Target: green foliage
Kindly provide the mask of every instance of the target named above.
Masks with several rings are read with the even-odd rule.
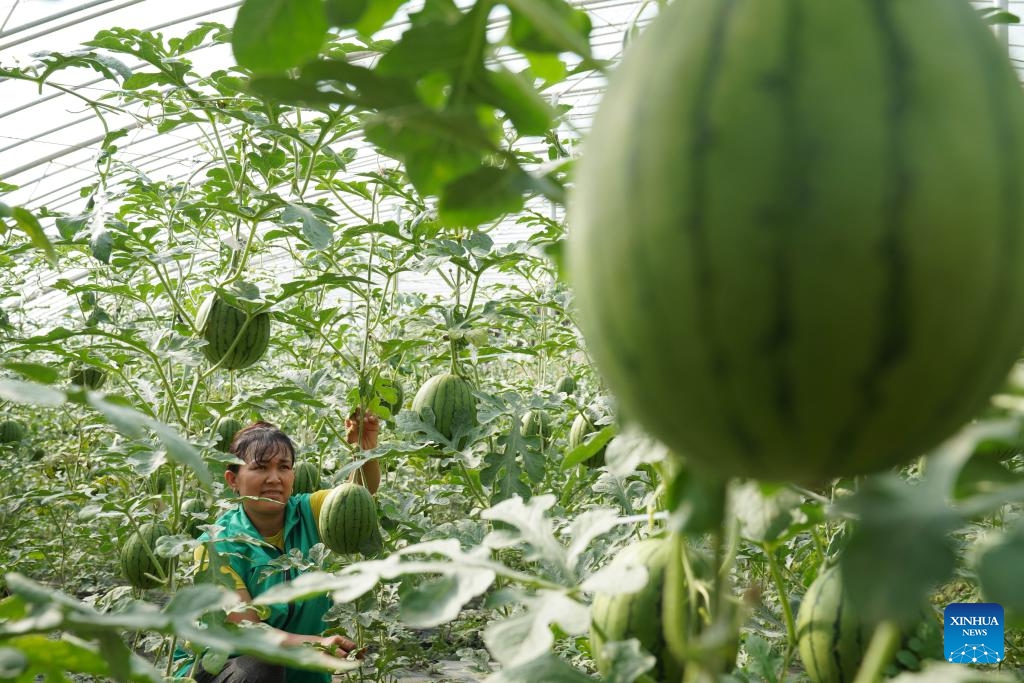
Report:
[[[637,576],[608,563],[622,547],[671,528],[716,551],[718,581],[705,580],[712,628],[685,658],[692,668],[742,630],[743,655],[728,681],[792,680],[799,677],[792,604],[831,555],[867,579],[850,586],[865,609],[889,617],[920,599],[996,599],[1019,621],[1024,605],[1016,579],[1020,541],[1015,509],[1024,480],[1018,425],[1020,388],[1012,381],[978,426],[893,476],[822,482],[811,489],[746,481],[711,487],[689,469],[673,470],[666,447],[635,427],[640,414],[617,413],[577,331],[574,297],[557,273],[566,234],[560,204],[574,145],[549,94],[596,65],[589,55],[590,16],[560,1],[514,0],[494,32],[490,7],[430,0],[414,12],[404,34],[374,35],[403,9],[400,0],[319,3],[245,2],[234,29],[206,23],[175,37],[118,27],[99,32],[81,53],[40,53],[35,69],[2,68],[0,75],[45,87],[69,68],[91,68],[109,94],[83,102],[108,131],[92,173],[69,205],[0,207],[2,278],[0,399],[7,419],[25,426],[31,440],[0,449],[0,589],[14,596],[0,602],[0,669],[24,680],[77,674],[119,680],[163,680],[171,640],[200,652],[250,652],[289,664],[326,665],[313,649],[279,647],[259,630],[228,627],[223,610],[237,606],[233,591],[193,583],[197,525],[212,524],[229,499],[217,474],[230,459],[222,454],[245,418],[277,422],[316,463],[316,477],[339,483],[372,458],[385,470],[371,562],[337,557],[321,547],[304,557],[285,556],[268,571],[309,572],[267,599],[331,592],[337,601],[331,617],[339,630],[375,647],[361,674],[384,681],[395,670],[455,657],[482,663],[492,682],[591,681],[597,663],[587,644],[591,597],[630,589]],[[145,109],[138,124],[146,135],[203,135],[210,143],[189,177],[141,173],[108,111]],[[274,327],[251,364],[228,359],[230,346],[215,354],[198,310],[215,295],[250,322],[272,314]],[[120,572],[121,549],[136,528],[157,519],[171,529],[140,554],[164,580],[139,601]],[[447,419],[445,406],[403,405],[404,392],[454,370],[471,386],[473,419]],[[375,451],[359,453],[345,439],[344,420],[356,405],[390,417]],[[655,664],[635,640],[607,644],[608,681],[633,681]],[[935,666],[923,633],[900,644],[896,657],[921,669],[921,680],[957,680],[963,671]],[[240,67],[202,72],[192,52],[232,42]],[[658,399],[669,410],[710,396],[687,384]],[[105,396],[89,381],[67,384],[75,364],[106,373]],[[55,307],[24,295],[43,280]],[[497,64],[498,53],[518,54],[523,70]],[[1011,639],[1008,666],[1019,665],[1021,641]],[[326,27],[355,27],[360,35],[334,36]],[[356,136],[376,144],[384,157],[351,140]]]

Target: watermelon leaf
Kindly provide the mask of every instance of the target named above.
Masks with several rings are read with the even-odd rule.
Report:
[[[977,552],[974,563],[982,593],[986,601],[999,603],[1009,612],[1024,616],[1024,587],[1020,580],[1020,567],[1024,566],[1024,527],[1018,524],[1008,532],[999,534],[983,542]]]
[[[529,176],[517,166],[502,168],[486,166],[477,169],[448,183],[443,189],[438,207],[440,217],[445,224],[452,225],[474,226],[500,218],[503,214],[518,212],[524,204],[523,194],[530,187]]]
[[[328,27],[322,0],[245,0],[239,9],[232,36],[232,46],[235,57],[240,65],[256,72],[283,71],[303,64],[316,58],[325,39]]]
[[[38,219],[29,211],[21,207],[12,207],[0,202],[0,219],[9,218],[28,236],[33,244],[43,252],[51,265],[57,265],[57,254],[52,244],[46,235]],[[6,227],[5,223],[0,222],[0,226]]]
[[[523,613],[491,623],[484,629],[483,640],[495,658],[505,666],[514,666],[550,656],[549,650],[554,644],[553,625],[557,625],[563,632],[573,635],[586,632],[589,626],[589,608],[562,593],[550,590],[540,590],[535,595],[523,596],[522,601],[527,610]],[[534,680],[550,680],[544,678]]]

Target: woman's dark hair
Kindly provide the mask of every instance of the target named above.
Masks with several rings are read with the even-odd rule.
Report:
[[[295,446],[288,436],[273,424],[263,421],[258,421],[236,432],[228,451],[246,463],[264,464],[283,450],[290,454],[293,464],[295,459]],[[230,464],[227,468],[237,473],[239,469],[239,464]]]

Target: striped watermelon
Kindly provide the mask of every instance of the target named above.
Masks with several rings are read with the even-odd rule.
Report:
[[[27,436],[27,431],[23,424],[14,420],[6,420],[0,423],[0,444],[16,444],[24,441]]]
[[[121,550],[120,559],[122,573],[132,586],[141,589],[150,589],[161,585],[160,576],[166,577],[170,573],[171,559],[150,554],[158,539],[172,533],[165,524],[152,522],[141,525],[138,532],[132,534]]]
[[[632,47],[611,81],[576,173],[570,204],[569,264],[587,345],[623,408],[668,446],[719,474],[810,482],[897,466],[933,447],[970,419],[1002,382],[1024,345],[1024,95],[1005,54],[968,3],[958,0],[792,2],[689,0],[669,4]]]
[[[211,521],[206,503],[202,500],[198,498],[191,498],[182,502],[180,510],[183,529],[184,533],[196,538],[200,532],[198,527]]]
[[[476,399],[473,394],[473,386],[469,381],[457,375],[446,373],[429,378],[422,386],[413,399],[412,410],[419,413],[428,407],[432,409],[434,416],[434,427],[446,438],[451,440],[457,426],[473,427],[477,424]],[[462,447],[460,443],[455,447]]]
[[[588,436],[600,430],[592,423],[586,414],[581,413],[576,416],[571,426],[568,441],[568,450],[571,451],[583,444]],[[593,456],[584,461],[584,464],[593,468],[602,467],[605,463],[605,455],[607,448],[606,446],[602,448]]]
[[[223,452],[228,452],[235,435],[243,428],[243,424],[239,421],[230,417],[224,416],[219,419],[214,430],[216,442],[214,447]]]
[[[521,430],[523,435],[529,437],[540,437],[542,444],[545,445],[550,441],[553,427],[553,421],[550,415],[545,411],[537,409],[528,410],[522,417],[521,424]]]
[[[577,387],[576,380],[570,375],[565,375],[558,380],[555,386],[555,392],[570,395],[574,393]]]
[[[358,552],[364,543],[371,538],[378,525],[376,505],[370,492],[363,486],[350,482],[346,482],[332,489],[324,501],[319,514],[318,523],[322,541],[325,545],[336,553],[347,554]]]
[[[105,384],[107,377],[106,372],[94,367],[79,364],[73,367],[71,371],[70,381],[74,385],[89,389],[96,390],[100,389]]]
[[[244,311],[226,302],[215,293],[207,298],[199,309],[196,324],[207,344],[203,348],[204,354],[209,361],[225,369],[234,370],[247,367],[261,359],[268,347],[270,336],[270,313],[260,313],[250,320]]]
[[[663,538],[650,538],[627,546],[612,561],[613,566],[621,567],[642,565],[647,569],[648,579],[644,588],[634,593],[606,594],[599,593],[594,596],[591,607],[590,647],[598,669],[603,674],[607,674],[610,662],[603,652],[604,643],[636,638],[641,646],[657,659],[656,667],[637,680],[641,683],[656,683],[682,680],[683,664],[671,654],[662,632],[663,584],[670,555],[670,544]]]
[[[158,495],[166,492],[171,482],[171,477],[170,473],[167,469],[160,467],[147,478],[147,491],[151,494]]]
[[[841,683],[853,680],[864,656],[872,634],[872,626],[860,620],[854,604],[844,598],[842,582],[838,564],[823,570],[808,589],[800,606],[797,617],[797,631],[799,652],[808,676],[813,683]]]
[[[303,461],[295,464],[294,473],[293,493],[312,493],[320,488],[320,475],[319,468],[314,463],[307,461]]]

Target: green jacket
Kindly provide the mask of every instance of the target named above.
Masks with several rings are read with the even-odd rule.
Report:
[[[255,598],[271,587],[296,578],[299,572],[293,568],[282,572],[271,565],[272,560],[298,549],[304,556],[321,539],[309,500],[311,494],[293,494],[289,499],[285,512],[283,552],[265,543],[225,540],[215,542],[214,546],[222,561],[226,561],[244,582],[250,595]],[[264,620],[268,625],[293,633],[307,635],[320,634],[328,627],[323,618],[332,603],[325,595],[301,602],[270,605],[270,613]],[[218,517],[215,524],[223,528],[218,537],[225,538],[247,536],[258,540],[262,538],[240,505]],[[289,668],[287,672],[287,683],[330,683],[331,674]],[[205,531],[199,538],[200,542],[211,540]]]

